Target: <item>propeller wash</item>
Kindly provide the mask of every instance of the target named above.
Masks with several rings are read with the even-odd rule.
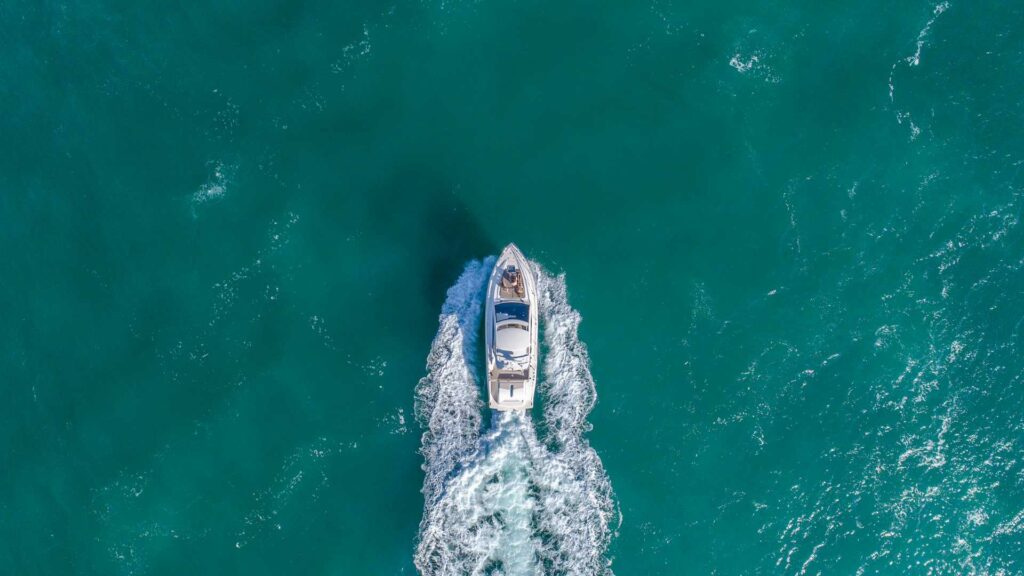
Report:
[[[590,428],[586,418],[597,399],[585,345],[578,338],[579,313],[568,305],[564,276],[552,276],[532,262],[544,332],[543,374],[537,386],[543,401],[543,438],[539,437],[528,411],[492,411],[488,430],[482,431],[482,403],[477,374],[477,343],[485,289],[496,259],[469,262],[455,284],[449,288],[427,362],[427,374],[416,387],[416,417],[421,427],[425,502],[414,563],[423,575],[612,575],[607,549],[620,518],[609,479],[597,454],[582,435]]]

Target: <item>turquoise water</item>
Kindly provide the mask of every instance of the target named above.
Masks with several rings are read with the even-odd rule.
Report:
[[[948,1],[902,3],[656,2],[261,2],[171,5],[110,2],[2,4],[0,97],[0,572],[14,574],[428,574],[489,573],[623,574],[1018,574],[1024,572],[1024,232],[1022,226],[1024,8],[1014,3]],[[528,418],[497,418],[480,405],[475,319],[479,268],[511,240],[544,270],[541,408]]]

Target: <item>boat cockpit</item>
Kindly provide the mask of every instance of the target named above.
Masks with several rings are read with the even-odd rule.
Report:
[[[520,271],[514,265],[510,265],[503,271],[500,284],[499,297],[502,299],[525,299],[526,295],[524,282]]]

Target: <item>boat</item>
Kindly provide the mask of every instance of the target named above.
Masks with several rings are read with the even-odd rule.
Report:
[[[515,244],[508,244],[497,259],[487,287],[485,310],[485,333],[487,356],[487,384],[490,408],[502,411],[532,409],[537,376],[538,342],[538,305],[535,279],[530,265]]]

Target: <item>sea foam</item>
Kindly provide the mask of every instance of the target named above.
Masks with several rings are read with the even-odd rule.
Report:
[[[583,435],[589,428],[586,417],[597,399],[585,345],[578,338],[579,313],[568,305],[564,276],[553,277],[536,265],[544,338],[544,372],[539,387],[547,435],[540,439],[529,414],[492,412],[488,429],[481,434],[481,388],[476,377],[477,342],[484,285],[494,259],[470,262],[456,283],[449,289],[427,363],[428,372],[416,389],[416,417],[424,431],[421,452],[424,457],[424,511],[414,563],[422,574],[436,575],[612,574],[606,553],[618,516],[610,483],[600,460]]]

